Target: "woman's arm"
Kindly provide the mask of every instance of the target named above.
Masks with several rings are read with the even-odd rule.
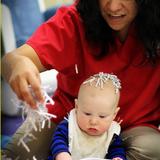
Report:
[[[43,101],[43,97],[41,91],[41,84],[40,79],[39,72],[46,70],[45,69],[41,63],[35,51],[29,45],[25,44],[13,51],[4,55],[4,57],[2,59],[2,75],[7,81],[11,87],[18,97],[20,99],[27,102],[31,107],[35,107],[36,105],[36,101],[37,100],[42,102]],[[36,100],[31,94],[28,86],[31,86],[34,94],[35,94]]]

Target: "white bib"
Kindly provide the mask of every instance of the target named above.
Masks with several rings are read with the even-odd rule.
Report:
[[[74,109],[70,112],[68,120],[69,122],[68,126],[69,150],[73,160],[79,160],[83,158],[95,157],[96,158],[104,158],[108,151],[108,148],[115,132],[118,136],[120,132],[120,126],[117,122],[113,121],[108,131],[103,134],[104,135],[98,136],[92,136],[88,135],[82,131],[80,129],[77,124],[75,109]]]

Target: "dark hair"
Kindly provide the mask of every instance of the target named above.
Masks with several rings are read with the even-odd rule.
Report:
[[[160,0],[136,0],[138,7],[138,13],[135,19],[136,28],[139,38],[142,42],[143,43],[145,48],[146,48],[146,58],[150,61],[155,63],[156,59],[159,58],[160,54],[160,4]],[[105,56],[106,52],[108,49],[109,45],[113,43],[112,29],[108,26],[106,22],[103,18],[100,11],[99,4],[98,0],[79,0],[77,3],[76,7],[84,23],[84,24],[86,31],[86,37],[91,43],[98,44],[102,47],[101,51],[98,55],[98,57],[102,57]]]

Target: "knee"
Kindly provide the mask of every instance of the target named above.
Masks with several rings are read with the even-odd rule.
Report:
[[[149,160],[147,159],[157,160],[160,156],[160,150],[159,146],[160,142],[160,133],[157,131],[151,128],[147,127],[135,127],[137,128],[130,129],[130,130],[123,133],[122,132],[122,137],[124,144],[124,145],[126,148],[126,155],[127,153],[128,157],[133,157],[127,159],[144,159]]]

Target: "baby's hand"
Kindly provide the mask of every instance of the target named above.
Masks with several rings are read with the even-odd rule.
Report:
[[[113,160],[124,160],[122,158],[118,157],[116,158],[111,159]]]
[[[72,160],[71,155],[69,153],[65,152],[62,152],[58,154],[57,155],[55,159],[58,160]]]

